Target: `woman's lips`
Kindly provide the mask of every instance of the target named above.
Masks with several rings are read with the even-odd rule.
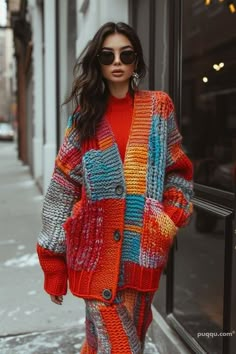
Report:
[[[117,76],[121,76],[124,72],[121,70],[114,70],[113,72],[112,70],[112,75]]]

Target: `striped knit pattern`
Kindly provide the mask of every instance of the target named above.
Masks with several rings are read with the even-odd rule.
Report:
[[[78,140],[78,136],[72,126],[72,117],[70,117],[68,121],[68,126],[63,143],[58,154],[55,164],[55,168],[44,202],[42,216],[43,228],[39,237],[39,244],[45,245],[47,249],[60,253],[65,252],[65,237],[62,225],[70,214],[75,201],[81,199],[81,191],[82,175],[81,164],[77,164],[81,159],[80,146]],[[74,119],[76,122],[76,115]]]
[[[130,289],[127,289],[117,293],[117,296],[113,304],[107,305],[99,301],[86,300],[86,339],[82,349],[81,354],[97,353],[98,354],[122,354],[127,353],[140,354],[144,347],[145,336],[152,319],[151,302],[153,297],[153,293],[146,293],[142,294]]]
[[[39,238],[40,261],[45,273],[45,289],[50,293],[58,289],[55,278],[50,288],[46,279],[51,271],[51,263],[54,256],[56,273],[58,257],[66,251],[67,265],[64,276],[69,276],[70,288],[75,295],[91,299],[103,300],[103,289],[109,289],[111,296],[106,301],[111,303],[115,298],[117,289],[131,288],[143,291],[153,291],[157,289],[161,273],[167,261],[170,248],[179,227],[187,223],[192,212],[191,199],[193,195],[192,172],[192,164],[183,151],[181,145],[182,138],[176,124],[173,102],[166,93],[160,91],[154,92],[142,91],[135,94],[131,131],[123,165],[115,139],[105,115],[97,130],[96,136],[80,146],[76,122],[79,117],[78,112],[69,122],[65,140],[58,154],[52,181],[45,199],[43,213],[44,221],[43,230]],[[50,271],[46,268],[50,261]]]

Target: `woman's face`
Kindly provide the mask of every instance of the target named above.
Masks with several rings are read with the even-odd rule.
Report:
[[[101,64],[101,69],[103,77],[107,80],[107,83],[113,85],[117,84],[117,85],[126,83],[129,84],[129,80],[135,70],[136,64],[136,56],[132,63],[128,64],[124,64],[122,61],[122,55],[120,59],[120,53],[125,52],[123,61],[127,61],[127,57],[134,56],[134,49],[131,43],[128,38],[124,35],[119,33],[115,33],[106,37],[103,43],[102,47],[101,52],[106,52],[106,55],[111,55],[110,51],[114,53],[114,59],[111,64],[107,65]],[[129,63],[131,61],[129,57],[128,59]]]

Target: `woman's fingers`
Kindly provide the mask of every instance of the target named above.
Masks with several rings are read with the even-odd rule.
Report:
[[[63,296],[60,296],[50,295],[51,301],[59,305],[62,305],[63,300]]]

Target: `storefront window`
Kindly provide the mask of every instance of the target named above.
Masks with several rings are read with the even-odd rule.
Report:
[[[233,30],[235,26],[236,14],[230,12],[227,1],[210,1],[208,7],[205,1],[183,0],[182,47],[182,105],[180,123],[184,149],[194,165],[195,194],[197,198],[200,189],[207,195],[201,195],[199,205],[196,200],[194,207],[194,214],[190,224],[178,233],[178,249],[175,253],[174,272],[174,316],[194,339],[209,353],[222,353],[224,339],[222,334],[226,325],[226,310],[224,300],[228,299],[229,289],[224,286],[227,282],[227,271],[230,272],[232,264],[226,263],[230,255],[225,253],[225,249],[231,250],[231,233],[232,223],[228,228],[228,223],[232,218],[231,211],[226,211],[224,203],[213,204],[216,193],[221,196],[230,195],[233,199],[236,164],[236,74],[236,32]],[[208,337],[207,333],[216,333],[215,337]],[[220,206],[224,211],[221,215]]]
[[[194,216],[190,225],[186,228],[181,230],[178,235],[178,250],[175,255],[175,279],[174,306],[174,314],[177,319],[186,329],[195,340],[205,349],[207,353],[222,354],[222,336],[219,334],[223,332],[223,312],[224,290],[224,261],[225,239],[224,231],[225,229],[225,219],[212,214],[203,210],[195,208]],[[206,232],[199,230],[197,224],[198,218],[205,214],[205,219],[216,224],[214,231]],[[216,335],[209,337],[207,333],[216,333]]]
[[[183,50],[182,73],[183,77],[182,86],[182,106],[181,129],[184,139],[184,143],[187,152],[194,163],[194,178],[196,183],[230,192],[234,192],[234,180],[236,153],[236,60],[236,34],[234,30],[236,17],[236,13],[231,13],[226,1],[220,2],[212,1],[207,7],[203,1],[184,0],[183,23]]]

